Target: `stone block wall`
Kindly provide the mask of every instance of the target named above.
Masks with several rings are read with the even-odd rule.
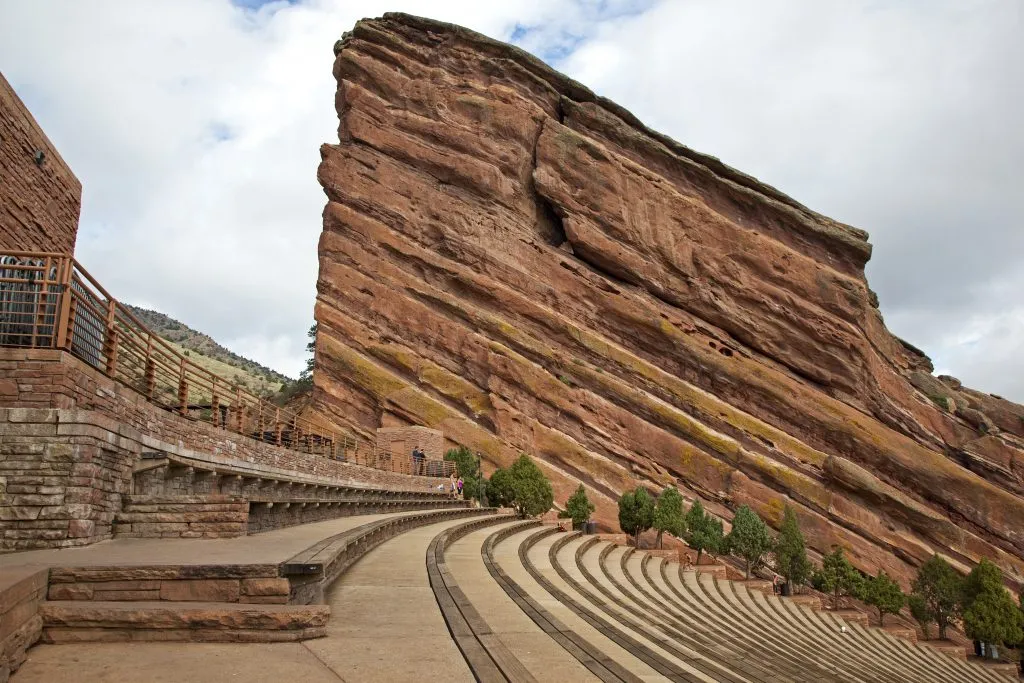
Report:
[[[440,479],[383,471],[272,445],[199,421],[185,418],[151,403],[136,391],[111,379],[98,370],[63,351],[0,348],[0,407],[29,407],[73,409],[95,411],[115,433],[125,434],[139,441],[146,450],[162,451],[202,459],[214,464],[245,463],[256,472],[279,472],[398,490],[425,490],[442,483]]]
[[[75,244],[81,204],[81,185],[5,78],[0,74],[0,249],[73,253]]]
[[[277,565],[240,565],[184,566],[149,566],[54,568],[50,571],[48,594],[48,600],[207,602],[283,604],[288,603],[289,589],[288,579],[279,577]]]
[[[121,509],[121,495],[128,490],[133,464],[140,445],[90,420],[88,414],[44,409],[0,409],[0,550],[16,550],[83,545],[110,537],[113,517]]]
[[[442,479],[387,472],[271,445],[165,410],[67,353],[53,350],[0,349],[0,551],[83,545],[111,537],[114,516],[121,511],[122,496],[132,492],[132,470],[144,451],[172,454],[214,466],[227,466],[254,476],[285,476],[311,483],[360,486],[396,490],[429,491],[444,483]]]
[[[36,568],[11,568],[0,571],[0,683],[6,683],[9,677],[26,659],[26,650],[39,640],[42,629],[42,619],[39,613],[40,604],[46,599],[48,570]]]
[[[442,431],[418,426],[382,428],[376,430],[377,445],[380,450],[390,451],[394,457],[410,458],[413,447],[420,446],[429,460],[442,460],[445,452],[445,441]]]
[[[124,496],[122,511],[115,516],[114,534],[119,537],[206,538],[220,538],[244,536],[248,527],[249,505],[245,499],[220,495],[182,496],[134,496]]]

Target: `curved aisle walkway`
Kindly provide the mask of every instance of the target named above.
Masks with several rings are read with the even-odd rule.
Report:
[[[461,519],[416,528],[384,543],[353,565],[329,590],[325,598],[332,611],[327,638],[307,641],[303,644],[344,681],[388,682],[442,680],[448,683],[471,683],[474,679],[448,630],[428,581],[425,558],[427,549],[434,537],[444,530],[466,522]]]
[[[605,656],[619,665],[631,675],[645,682],[662,682],[672,680],[658,672],[626,650],[607,635],[607,628],[603,622],[592,622],[571,609],[566,603],[550,593],[527,569],[520,556],[520,550],[524,543],[538,532],[535,527],[516,534],[494,546],[493,559],[507,577],[564,626]],[[571,587],[567,584],[549,567],[537,567],[544,580],[549,582],[557,591],[572,591]]]
[[[425,552],[432,538],[446,528],[466,521],[462,518],[412,529],[381,544],[348,569],[329,591],[327,598],[332,611],[327,638],[295,643],[226,644],[138,642],[38,645],[29,650],[27,662],[9,679],[14,683],[211,683],[279,681],[299,681],[303,683],[352,683],[356,681],[408,681],[439,680],[470,683],[473,679],[444,622],[427,579]],[[285,529],[248,538],[260,540],[261,552],[250,542],[242,548],[224,548],[221,540],[206,541],[207,557],[255,562],[262,558],[287,558],[329,532],[334,533],[391,515],[361,515]],[[272,533],[279,536],[292,532],[294,539],[279,538],[279,544],[263,545]],[[194,556],[196,562],[202,561],[203,553]]]
[[[507,594],[488,572],[481,554],[484,543],[489,536],[505,528],[515,526],[517,521],[500,525],[487,527],[469,534],[453,543],[444,553],[447,567],[463,594],[478,611],[489,634],[481,637],[497,638],[537,681],[572,681],[587,682],[600,680],[533,622]]]

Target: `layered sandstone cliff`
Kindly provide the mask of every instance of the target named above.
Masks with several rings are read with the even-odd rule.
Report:
[[[887,332],[863,273],[871,251],[866,233],[821,216],[759,181],[648,129],[628,112],[555,71],[525,52],[455,26],[397,14],[360,22],[335,48],[340,144],[323,146],[319,178],[328,198],[321,241],[314,401],[319,409],[360,429],[411,423],[442,429],[450,440],[482,452],[488,468],[508,464],[520,450],[534,455],[554,478],[560,501],[582,480],[597,497],[599,519],[613,526],[617,493],[640,482],[656,489],[672,482],[728,519],[736,506],[747,503],[775,525],[786,502],[794,506],[815,550],[841,544],[865,570],[881,568],[904,578],[935,550],[966,566],[984,556],[994,558],[1018,584],[1024,569],[1024,407],[932,377],[928,358]]]

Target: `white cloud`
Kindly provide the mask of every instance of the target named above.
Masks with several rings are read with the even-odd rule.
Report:
[[[115,295],[163,310],[251,357],[293,374],[301,370],[315,292],[316,250],[324,198],[315,177],[319,144],[336,140],[332,44],[360,18],[397,10],[432,16],[517,42],[628,108],[657,129],[771,183],[813,208],[871,231],[876,250],[868,272],[892,329],[933,354],[946,370],[977,387],[1024,400],[1024,364],[1011,348],[1024,332],[1019,297],[1024,247],[1022,179],[1024,51],[1020,4],[995,0],[913,2],[760,0],[520,0],[512,4],[446,0],[273,2],[253,12],[220,0],[31,2],[0,0],[0,66],[86,187],[78,256]],[[963,329],[978,341],[961,344]]]

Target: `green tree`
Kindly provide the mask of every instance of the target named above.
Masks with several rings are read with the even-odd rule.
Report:
[[[833,595],[833,606],[838,608],[840,599],[844,596],[861,597],[863,590],[863,577],[846,558],[842,548],[836,548],[833,552],[823,558],[822,568],[813,575],[812,582],[815,588]]]
[[[685,517],[685,540],[688,546],[697,551],[696,565],[699,565],[703,553],[716,554],[721,552],[724,543],[723,526],[721,521],[714,518],[707,514],[699,500],[695,500]]]
[[[1002,572],[995,564],[986,559],[982,559],[964,580],[963,584],[961,605],[964,630],[971,638],[991,644],[1018,644],[1024,637],[1022,626],[1022,614],[1003,584]]]
[[[751,571],[757,569],[773,546],[773,542],[766,525],[755,512],[746,505],[742,505],[738,509],[732,523],[732,528],[725,541],[731,553],[738,555],[745,560],[745,570],[746,578],[750,579]]]
[[[480,500],[483,496],[487,483],[482,473],[479,461],[466,445],[457,448],[448,450],[444,456],[444,460],[454,462],[457,468],[459,476],[463,478],[463,489],[465,498]]]
[[[906,603],[906,598],[899,584],[883,571],[879,571],[878,575],[864,580],[862,597],[868,604],[872,605],[878,610],[880,626],[884,625],[884,617],[885,613],[898,614]]]
[[[522,519],[542,514],[552,507],[554,500],[552,486],[541,470],[528,455],[522,454],[508,469],[513,495],[512,505]]]
[[[970,606],[977,597],[986,592],[994,592],[1003,587],[1003,579],[1001,570],[993,563],[984,557],[972,570],[963,581],[962,587],[961,604],[964,609]]]
[[[657,547],[662,549],[662,534],[667,532],[679,538],[683,537],[685,529],[685,522],[683,510],[683,498],[675,487],[666,487],[656,501],[652,523],[652,527],[657,530]]]
[[[799,522],[792,508],[786,504],[784,511],[784,517],[773,552],[776,569],[788,583],[791,591],[794,584],[802,584],[810,578],[812,571],[812,566],[807,557],[805,541],[799,526]]]
[[[512,507],[515,497],[515,492],[512,483],[511,475],[508,469],[498,468],[491,476],[486,485],[487,498],[490,505],[498,507]]]
[[[1022,629],[1022,615],[1018,606],[1005,588],[1000,587],[998,591],[986,591],[978,594],[969,606],[964,608],[962,618],[964,629],[969,637],[984,642],[994,644],[1018,644],[1024,636]]]
[[[618,516],[620,528],[625,533],[633,536],[635,547],[639,548],[639,542],[640,534],[650,528],[653,522],[654,510],[654,503],[647,491],[642,487],[637,487],[636,489],[623,493],[618,502],[619,508]]]
[[[559,516],[572,519],[573,529],[580,529],[589,519],[591,514],[595,509],[594,504],[589,501],[583,484],[580,484],[575,492],[567,500],[565,509]]]
[[[921,628],[925,639],[929,639],[930,624],[934,620],[934,616],[928,606],[928,604],[924,597],[918,593],[911,593],[907,598],[907,602],[912,616],[917,621]]]
[[[946,639],[946,630],[951,620],[958,616],[964,591],[964,579],[948,562],[936,554],[921,566],[912,585],[913,594],[919,595],[924,602],[931,620],[937,623],[939,639]]]
[[[312,375],[314,367],[314,357],[307,358],[305,370],[301,371],[299,376],[298,381],[304,385],[312,386]],[[318,323],[314,322],[307,332],[307,336],[310,340],[306,346],[306,351],[311,354],[315,354],[316,343],[316,339],[318,328]]]

